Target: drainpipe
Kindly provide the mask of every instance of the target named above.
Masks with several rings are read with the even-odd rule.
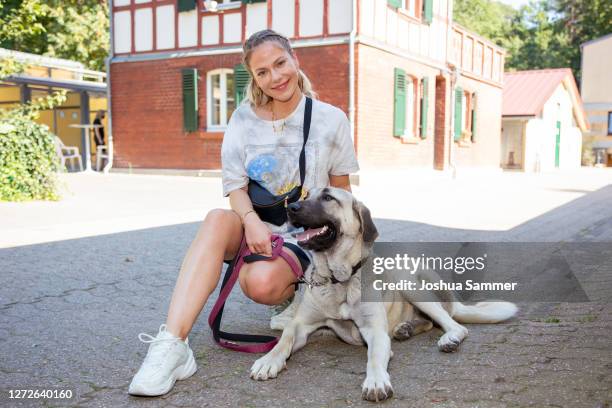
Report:
[[[107,174],[110,170],[113,164],[113,159],[114,155],[113,146],[112,118],[111,99],[111,74],[110,65],[114,55],[114,48],[113,17],[113,0],[109,0],[109,6],[110,46],[109,48],[110,52],[105,62],[106,71],[107,97],[107,118],[108,130],[107,134],[108,152],[107,150],[108,157],[108,161],[103,170],[103,173]]]
[[[356,41],[357,25],[357,0],[352,0],[352,29],[349,35],[349,114],[350,132],[354,144],[355,138],[355,51],[354,49]]]
[[[459,77],[459,70],[456,65],[455,65],[451,71],[450,80],[450,121],[449,142],[450,140],[449,149],[449,165],[452,170],[452,178],[456,179],[456,167],[454,159],[455,142],[454,141],[454,129],[455,107],[455,95],[454,93],[455,85]],[[453,14],[453,1],[449,0],[447,3],[448,24],[447,29],[447,46],[446,50],[447,54],[447,62],[449,58],[449,53],[453,43],[452,38]]]

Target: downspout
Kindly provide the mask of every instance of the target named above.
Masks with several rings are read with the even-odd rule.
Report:
[[[109,0],[109,18],[110,38],[109,36],[110,46],[109,48],[110,52],[105,62],[106,69],[107,101],[107,110],[108,138],[108,161],[103,170],[103,173],[107,174],[110,170],[113,164],[114,151],[113,148],[112,115],[111,102],[111,72],[110,68],[111,62],[114,56],[114,44],[113,21],[113,0]]]
[[[352,0],[352,29],[349,35],[349,113],[350,133],[354,145],[355,141],[355,51],[354,49],[356,41],[357,25],[357,0]]]
[[[454,135],[455,113],[455,87],[459,74],[459,70],[457,67],[457,61],[455,61],[455,65],[451,71],[450,80],[450,115],[449,144],[449,165],[452,171],[452,178],[456,179],[456,167],[454,154],[455,148]],[[449,59],[450,53],[449,49],[451,48],[453,43],[452,38],[453,14],[453,1],[448,1],[447,6],[448,21],[447,32],[447,60]]]

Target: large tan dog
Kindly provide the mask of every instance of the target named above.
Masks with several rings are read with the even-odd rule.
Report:
[[[372,401],[381,401],[394,395],[387,370],[388,362],[392,355],[390,337],[401,340],[432,328],[432,322],[418,312],[423,313],[437,323],[445,332],[438,342],[439,350],[447,352],[454,352],[467,335],[468,330],[458,323],[495,323],[512,317],[517,311],[516,305],[506,302],[484,302],[471,306],[464,305],[458,302],[411,302],[410,291],[386,293],[385,302],[361,302],[361,267],[372,253],[372,247],[378,233],[367,208],[344,189],[324,188],[311,191],[307,199],[290,205],[288,210],[291,223],[305,227],[305,232],[297,235],[299,245],[313,252],[313,265],[306,271],[305,275],[310,284],[306,289],[293,318],[286,323],[281,338],[276,346],[253,364],[250,375],[253,379],[262,380],[273,378],[283,369],[290,354],[305,345],[309,334],[322,327],[329,327],[343,340],[351,344],[360,345],[367,344],[368,354],[366,377],[362,385],[362,398]],[[453,299],[452,293],[444,293],[445,300]]]

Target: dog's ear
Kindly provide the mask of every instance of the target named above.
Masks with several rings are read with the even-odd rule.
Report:
[[[362,234],[364,242],[373,243],[379,235],[375,225],[372,220],[370,212],[368,208],[360,202],[354,198],[353,203],[353,209],[357,216],[360,222],[360,231]]]

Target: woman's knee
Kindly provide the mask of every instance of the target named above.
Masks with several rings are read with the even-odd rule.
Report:
[[[279,303],[279,299],[284,289],[280,287],[278,273],[273,268],[265,267],[250,270],[245,277],[243,289],[245,295],[254,301],[261,304],[272,305]]]
[[[204,220],[202,225],[203,227],[222,228],[231,228],[235,224],[240,222],[238,216],[234,212],[230,210],[221,209],[213,209],[208,212]]]

